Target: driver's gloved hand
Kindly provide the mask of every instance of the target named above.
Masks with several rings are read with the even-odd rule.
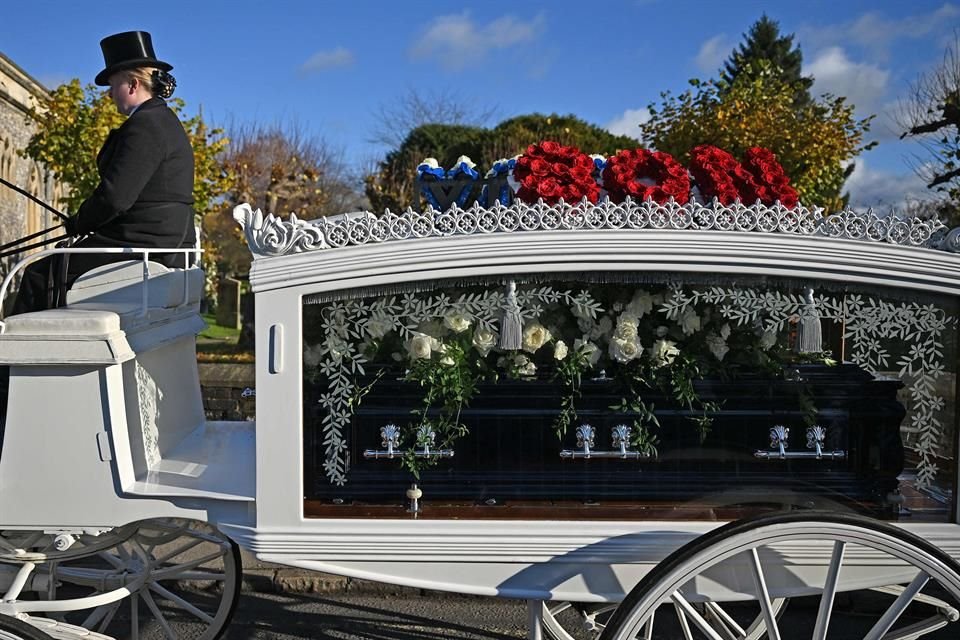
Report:
[[[63,225],[67,233],[71,236],[75,237],[80,235],[79,228],[79,220],[77,215],[72,215],[74,216],[70,216],[64,220]]]

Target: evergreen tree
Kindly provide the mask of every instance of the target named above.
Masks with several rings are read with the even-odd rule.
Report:
[[[754,80],[762,71],[764,60],[771,67],[780,70],[782,82],[795,87],[794,105],[798,107],[804,107],[811,103],[810,89],[814,78],[801,76],[802,66],[802,54],[799,47],[793,48],[794,35],[784,36],[780,34],[779,23],[764,15],[751,26],[749,32],[743,35],[745,41],[731,55],[721,73],[721,80],[725,86],[732,86],[735,79],[742,75]]]
[[[616,135],[571,115],[526,114],[505,120],[492,129],[454,124],[423,124],[411,130],[399,147],[389,152],[377,166],[376,171],[365,178],[366,195],[373,210],[377,212],[389,207],[392,211],[403,211],[406,207],[421,208],[416,181],[416,167],[426,157],[436,157],[441,167],[450,168],[460,155],[468,155],[477,165],[482,176],[498,159],[523,153],[527,146],[545,140],[553,140],[561,144],[575,146],[587,153],[615,154],[618,150],[641,146],[635,139]]]

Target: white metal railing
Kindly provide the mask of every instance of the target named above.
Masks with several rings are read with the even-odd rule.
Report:
[[[60,254],[129,254],[142,256],[142,304],[140,312],[141,316],[146,315],[149,301],[149,259],[152,254],[190,254],[199,255],[204,250],[196,248],[145,248],[123,247],[103,247],[101,248],[58,248],[45,250],[28,256],[16,263],[0,285],[0,334],[4,333],[7,324],[1,319],[4,317],[3,304],[7,296],[8,290],[16,274],[31,264],[51,255]],[[189,300],[189,286],[188,269],[184,269],[184,301]]]

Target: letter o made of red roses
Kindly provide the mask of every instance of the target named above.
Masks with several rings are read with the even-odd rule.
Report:
[[[671,197],[679,204],[688,203],[690,195],[690,179],[687,170],[668,153],[650,151],[646,149],[621,150],[609,159],[603,173],[603,184],[611,201],[619,203],[624,201],[628,196],[637,201],[651,199],[659,204],[665,204]]]

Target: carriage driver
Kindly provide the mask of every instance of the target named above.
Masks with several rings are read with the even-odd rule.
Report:
[[[165,103],[177,85],[170,73],[171,65],[156,58],[150,34],[142,30],[109,35],[100,42],[106,67],[94,78],[97,85],[110,87],[110,95],[118,110],[128,117],[120,127],[110,132],[97,157],[100,181],[94,192],[65,224],[68,234],[79,237],[73,247],[191,248],[196,242],[193,205],[194,155],[187,135],[178,117]],[[65,305],[65,292],[82,273],[106,263],[141,258],[137,255],[103,254],[75,254],[67,256],[56,255],[33,264],[26,270],[13,309],[15,314]],[[151,254],[150,259],[171,266],[184,266],[184,254]]]

